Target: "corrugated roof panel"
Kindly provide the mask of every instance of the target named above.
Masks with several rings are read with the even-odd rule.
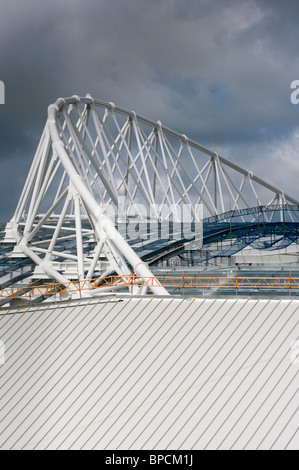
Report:
[[[80,449],[187,449],[298,448],[298,405],[298,366],[291,359],[291,344],[298,336],[299,300],[210,299],[154,298],[124,299],[112,298],[103,301],[88,300],[35,307],[24,310],[2,312],[0,319],[1,337],[6,349],[6,363],[0,367],[1,393],[2,449],[21,448]]]

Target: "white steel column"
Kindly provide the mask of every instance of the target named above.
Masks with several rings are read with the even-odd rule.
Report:
[[[104,230],[112,244],[123,254],[132,266],[135,272],[146,281],[149,278],[153,278],[154,276],[145,263],[141,261],[138,256],[115,228],[113,222],[108,217],[103,214],[102,210],[84,183],[81,176],[79,176],[65,149],[64,145],[59,135],[56,124],[56,118],[59,107],[55,104],[48,107],[48,124],[54,150],[56,151],[64,166],[74,187],[78,192],[84,203],[97,222],[96,228],[100,237],[101,230]],[[156,285],[150,287],[153,292],[157,295],[169,295],[166,290],[157,280],[153,283]]]

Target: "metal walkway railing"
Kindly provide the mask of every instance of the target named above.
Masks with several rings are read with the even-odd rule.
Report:
[[[240,276],[230,277],[202,277],[184,276],[158,276],[145,278],[130,274],[132,275],[114,276],[110,276],[102,279],[98,279],[79,281],[71,281],[67,283],[56,283],[33,286],[15,287],[4,289],[0,291],[0,299],[33,298],[39,296],[51,296],[59,294],[71,294],[97,290],[118,289],[125,287],[153,287],[163,286],[164,288],[175,289],[185,293],[190,290],[199,289],[225,290],[229,291],[234,290],[236,293],[241,290],[253,291],[268,290],[279,293],[283,291],[286,293],[286,291],[299,293],[299,277],[244,277]]]

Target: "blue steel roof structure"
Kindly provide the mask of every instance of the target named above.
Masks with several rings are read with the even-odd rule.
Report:
[[[200,263],[212,257],[223,257],[231,256],[249,245],[260,250],[277,250],[298,242],[299,236],[299,207],[291,205],[286,206],[260,207],[228,212],[217,216],[204,219],[202,223],[202,240],[200,233],[200,225],[195,223],[164,223],[156,224],[154,231],[149,224],[144,224],[143,230],[139,228],[139,238],[128,241],[143,259],[152,264],[177,255],[183,256],[186,250],[194,252],[196,262]],[[225,241],[225,246],[221,246],[216,251],[209,253],[208,246],[217,243],[221,245]],[[120,232],[125,235],[125,227],[119,227]],[[189,242],[195,242],[191,248]],[[168,239],[163,235],[168,233]],[[200,254],[205,251],[204,255]]]
[[[233,211],[214,217],[204,219],[202,223],[202,239],[200,233],[200,224],[190,223],[161,222],[153,224],[149,223],[140,223],[136,220],[118,224],[117,228],[141,259],[154,267],[158,262],[178,256],[183,262],[189,259],[192,251],[192,264],[198,265],[212,258],[232,256],[247,246],[260,250],[277,250],[298,242],[299,236],[299,207],[292,205],[287,206],[259,207],[237,211]],[[1,225],[0,255],[0,288],[4,289],[31,276],[35,267],[30,258],[13,254],[15,245],[3,242],[5,226]],[[74,253],[76,248],[74,240],[62,242],[59,248],[60,253]],[[88,256],[94,249],[95,243],[90,242],[83,245],[84,253]],[[45,240],[52,235],[45,228],[43,233],[38,235]],[[88,228],[88,222],[84,221],[83,227]],[[69,228],[74,223],[70,219]],[[62,261],[57,255],[56,261]],[[38,284],[35,279],[34,284]]]

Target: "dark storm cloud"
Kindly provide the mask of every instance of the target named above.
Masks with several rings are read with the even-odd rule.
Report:
[[[101,99],[110,101],[162,122],[217,150],[221,150],[240,164],[244,162],[258,173],[259,165],[263,172],[269,158],[269,180],[277,178],[277,172],[272,174],[271,159],[278,164],[282,158],[293,162],[296,145],[286,146],[287,139],[297,142],[294,136],[298,121],[299,108],[290,103],[290,82],[299,78],[299,61],[296,49],[299,40],[297,2],[269,0],[113,0],[71,0],[46,2],[41,0],[0,0],[0,78],[6,84],[6,104],[0,107],[0,147],[2,196],[0,202],[1,219],[5,220],[11,216],[44,124],[48,105],[60,96],[89,93]],[[13,195],[7,198],[5,192],[9,178],[16,181]],[[292,154],[282,156],[280,146]]]

